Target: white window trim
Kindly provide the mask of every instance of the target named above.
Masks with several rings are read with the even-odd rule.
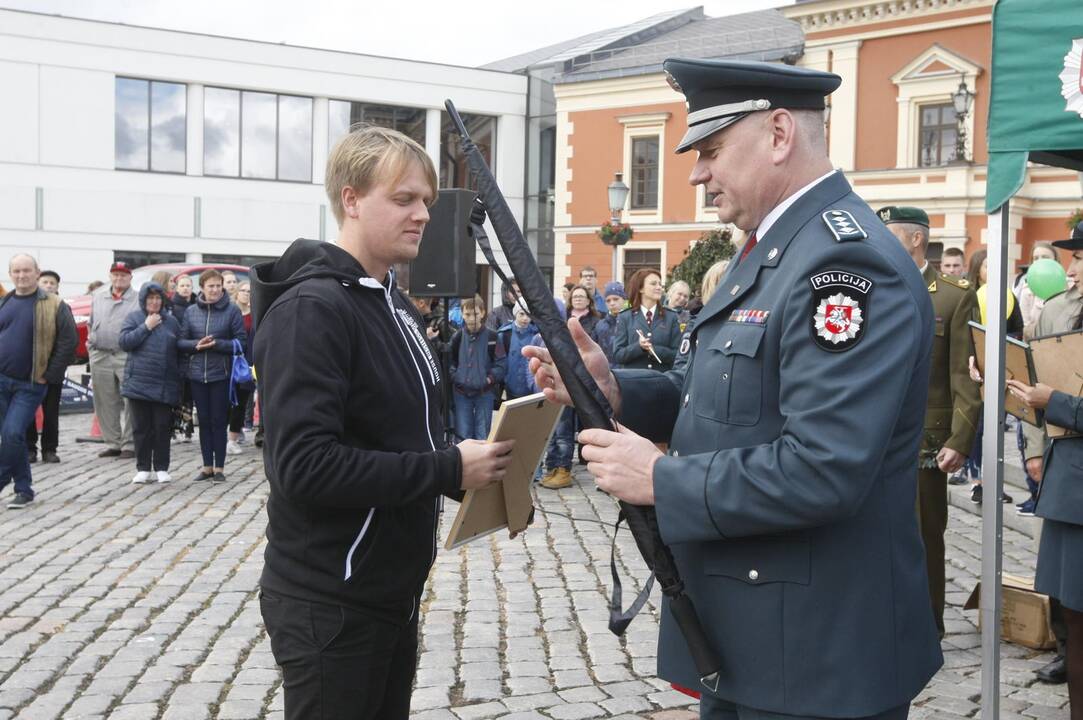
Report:
[[[921,109],[922,105],[950,103],[961,79],[965,80],[967,87],[973,94],[976,90],[976,78],[982,71],[981,67],[937,45],[933,45],[903,68],[891,78],[897,88],[898,124],[896,168],[919,169],[920,138],[919,134]],[[970,156],[974,156],[974,119],[977,107],[977,100],[975,96],[971,109],[964,122]],[[945,65],[950,69],[931,72],[922,71],[936,61]]]
[[[623,148],[623,175],[631,189],[632,183],[632,141],[636,138],[658,136],[658,183],[657,206],[652,209],[631,209],[632,192],[629,193],[624,210],[624,221],[635,224],[658,224],[662,223],[664,201],[665,159],[665,124],[671,114],[670,112],[630,115],[616,118],[624,127]]]
[[[660,251],[660,268],[662,283],[664,287],[666,284],[666,275],[668,266],[667,261],[667,242],[663,240],[640,241],[632,240],[624,245],[618,247],[618,255],[617,278],[623,278],[625,274],[625,254],[627,250],[653,250],[655,249]],[[631,290],[626,288],[626,292],[630,295]]]

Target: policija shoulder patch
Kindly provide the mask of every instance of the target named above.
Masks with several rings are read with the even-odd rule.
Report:
[[[868,310],[868,300],[874,283],[862,276],[841,270],[827,270],[811,276],[809,280],[812,290],[812,315],[810,327],[813,338],[817,345],[828,352],[841,352],[854,347],[865,335]]]

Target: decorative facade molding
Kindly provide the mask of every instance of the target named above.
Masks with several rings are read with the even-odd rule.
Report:
[[[876,0],[836,0],[832,2],[817,3],[814,7],[799,5],[783,10],[786,16],[800,23],[803,31],[807,33],[910,18],[935,13],[983,7],[991,7],[995,0]]]

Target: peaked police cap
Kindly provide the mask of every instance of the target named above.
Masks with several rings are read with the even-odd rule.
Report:
[[[671,86],[686,97],[688,108],[688,130],[676,148],[677,153],[685,152],[695,143],[739,120],[752,112],[781,108],[796,110],[824,110],[825,97],[841,85],[841,78],[836,74],[776,63],[728,60],[706,60],[670,58],[662,65]]]

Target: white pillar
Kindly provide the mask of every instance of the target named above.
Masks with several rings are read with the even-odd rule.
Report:
[[[187,108],[186,119],[187,139],[186,162],[186,175],[203,176],[203,156],[204,86],[197,84],[187,84]]]
[[[440,162],[442,115],[442,111],[438,108],[429,108],[426,112],[425,137],[425,148],[433,162],[439,174]]]
[[[313,131],[312,138],[312,182],[316,184],[324,184],[326,163],[329,152],[329,98],[314,98],[312,124]]]
[[[840,87],[831,95],[830,134],[830,157],[834,166],[845,171],[853,170],[855,166],[857,106],[858,56],[861,41],[853,41],[830,46],[832,54],[831,71],[843,78]]]

